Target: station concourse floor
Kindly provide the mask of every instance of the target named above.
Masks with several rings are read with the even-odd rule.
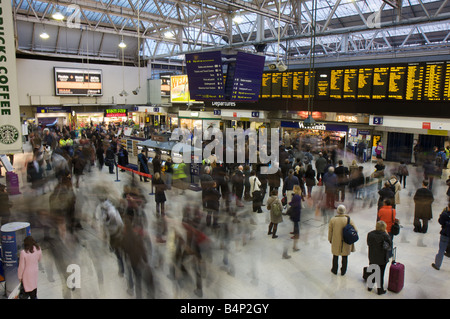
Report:
[[[245,207],[237,210],[241,222],[236,224],[228,245],[228,264],[223,263],[224,250],[222,242],[217,238],[217,230],[208,229],[206,233],[211,238],[212,258],[207,260],[203,273],[203,297],[196,296],[194,280],[178,284],[169,277],[173,248],[169,235],[166,243],[157,243],[154,239],[154,218],[155,206],[154,197],[151,193],[151,183],[140,183],[147,195],[146,213],[150,222],[149,231],[152,237],[152,251],[149,259],[155,282],[155,299],[372,299],[445,299],[450,297],[450,258],[445,257],[441,269],[437,271],[431,267],[438,249],[440,227],[437,220],[447,201],[445,181],[450,171],[445,169],[442,179],[434,181],[433,190],[435,200],[433,204],[433,216],[426,234],[413,232],[414,203],[412,197],[422,181],[422,176],[410,164],[406,188],[400,191],[401,202],[397,207],[397,213],[402,225],[400,235],[394,238],[394,245],[397,249],[397,261],[405,265],[405,282],[403,290],[399,293],[388,292],[383,295],[376,295],[376,289],[368,291],[362,278],[362,270],[368,263],[367,233],[375,228],[377,193],[372,207],[369,199],[353,200],[348,191],[344,204],[348,209],[353,201],[354,208],[349,214],[356,224],[360,238],[356,244],[356,251],[349,256],[347,273],[343,276],[332,274],[330,270],[332,261],[331,246],[327,239],[329,218],[335,215],[335,211],[318,213],[307,201],[301,215],[299,251],[293,251],[292,224],[287,216],[283,216],[285,222],[279,224],[276,240],[267,235],[269,216],[265,205],[261,214],[251,212],[251,202],[245,202]],[[100,183],[108,186],[120,196],[125,182],[131,174],[127,172],[119,172],[119,182],[114,174],[109,174],[105,166],[101,172],[94,166],[91,172],[82,176],[79,189],[74,187],[77,198],[77,206],[83,213],[82,223],[83,229],[78,232],[78,240],[68,243],[77,253],[77,263],[81,270],[81,287],[67,293],[65,274],[58,273],[54,259],[43,243],[43,257],[39,268],[38,299],[132,299],[136,296],[127,289],[126,277],[119,276],[116,257],[103,242],[100,235],[92,225],[91,217],[97,203],[94,186]],[[24,162],[32,155],[26,151],[15,156],[14,163],[15,171],[19,176],[22,194],[9,196],[14,203],[12,221],[19,221],[13,217],[26,219],[30,204],[35,209],[48,204],[49,189],[44,195],[34,196],[24,178]],[[179,194],[179,190],[173,189],[167,192],[166,213],[175,220],[181,220],[181,209],[187,203],[200,204],[201,192],[187,190],[185,195]],[[31,233],[38,242],[43,238],[42,230],[31,225]],[[366,176],[372,172],[374,163],[368,162],[363,164]],[[313,198],[317,198],[324,189],[316,185],[313,190]],[[386,290],[389,274],[389,263],[386,269],[385,284]],[[283,260],[282,255],[286,249],[291,258]],[[188,274],[195,279],[194,271],[188,267]],[[386,162],[387,170],[397,164]],[[352,161],[345,159],[346,166]],[[6,183],[3,177],[0,182]]]

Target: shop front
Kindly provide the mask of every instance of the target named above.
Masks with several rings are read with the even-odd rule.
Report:
[[[267,116],[267,112],[265,111],[243,110],[232,109],[228,110],[215,110],[215,113],[221,116],[221,121],[222,119],[224,129],[229,128],[242,128],[245,130],[251,129],[254,130],[258,130],[261,128],[269,128],[270,121]]]
[[[281,121],[282,134],[286,147],[297,147],[303,150],[308,150],[313,153],[319,153],[320,151],[329,150],[333,148],[336,148],[345,152],[346,139],[347,140],[348,125],[344,125],[332,123],[317,122],[312,126],[305,126],[303,121]],[[287,145],[289,140],[290,145]]]
[[[370,124],[374,129],[374,138],[378,136],[384,148],[383,159],[390,161],[420,164],[428,158],[434,156],[433,150],[436,146],[439,150],[450,144],[449,138],[450,124],[450,120],[441,118],[417,118],[393,116],[384,116],[370,115]]]
[[[161,130],[170,130],[170,125],[168,115],[168,110],[166,107],[156,106],[136,106],[133,111],[133,121],[141,127],[152,126]]]
[[[72,119],[71,108],[62,106],[48,106],[46,107],[38,107],[35,116],[35,124],[40,126],[44,128],[56,128],[60,130],[65,126],[71,126]]]

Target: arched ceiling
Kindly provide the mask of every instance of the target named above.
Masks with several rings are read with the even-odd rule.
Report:
[[[413,52],[425,55],[431,52],[450,52],[450,0],[279,0],[275,1],[257,0],[92,0],[12,0],[18,48],[19,53],[68,58],[84,58],[94,60],[138,62],[143,60],[154,61],[182,61],[186,52],[217,49],[257,51],[265,53],[268,61],[278,58],[293,63],[308,59],[313,51],[316,57],[364,56],[385,53]],[[58,21],[51,17],[56,10],[64,14],[64,20]],[[45,30],[49,35],[48,39],[40,39],[40,33]],[[121,39],[128,46],[124,49],[117,47]]]

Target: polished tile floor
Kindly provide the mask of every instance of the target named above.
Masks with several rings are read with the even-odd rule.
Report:
[[[362,268],[368,264],[366,239],[367,233],[375,228],[376,216],[376,200],[379,195],[368,195],[366,199],[353,201],[348,193],[344,204],[349,208],[353,205],[350,215],[358,228],[360,239],[356,244],[356,251],[349,256],[348,270],[345,276],[330,273],[332,257],[330,244],[327,239],[328,221],[336,212],[316,211],[315,202],[321,195],[322,187],[314,187],[314,202],[305,202],[301,217],[299,251],[293,251],[293,242],[289,233],[292,229],[292,224],[286,216],[278,229],[278,239],[267,235],[268,213],[265,206],[261,214],[251,212],[251,202],[245,203],[245,207],[238,210],[239,223],[230,223],[229,235],[225,241],[219,229],[209,229],[205,231],[211,241],[210,258],[206,258],[202,270],[203,293],[201,298],[195,290],[195,267],[191,256],[185,260],[186,274],[182,280],[174,280],[170,275],[173,264],[174,247],[170,229],[180,224],[182,207],[189,204],[198,204],[201,197],[200,192],[188,191],[183,195],[176,189],[167,192],[168,201],[166,209],[171,219],[166,243],[157,243],[155,239],[155,204],[149,183],[140,183],[147,195],[148,202],[146,208],[153,248],[149,254],[149,262],[154,277],[155,299],[312,299],[425,299],[448,298],[450,294],[450,259],[445,257],[440,271],[435,270],[431,266],[438,248],[440,226],[437,220],[447,201],[445,178],[435,181],[433,188],[435,199],[433,206],[433,218],[430,222],[428,234],[413,233],[413,223],[414,204],[412,198],[422,179],[421,171],[411,167],[406,188],[401,190],[401,203],[397,206],[398,216],[402,225],[401,234],[393,239],[397,250],[397,261],[403,263],[406,269],[404,289],[399,293],[388,292],[381,296],[367,290],[362,279]],[[82,229],[65,239],[62,248],[51,250],[48,243],[43,242],[43,259],[40,265],[38,288],[38,298],[43,299],[80,298],[85,299],[127,299],[136,297],[135,292],[127,287],[126,276],[119,276],[117,259],[104,243],[92,217],[97,204],[98,185],[103,185],[120,196],[130,173],[119,173],[119,181],[104,168],[101,173],[94,167],[90,173],[81,177],[80,188],[75,188],[77,210],[82,213]],[[17,222],[31,220],[32,234],[39,242],[43,240],[42,228],[35,226],[35,212],[40,208],[45,210],[48,206],[48,198],[52,185],[46,190],[46,194],[33,194],[24,178],[23,164],[31,153],[15,155],[14,167],[20,178],[22,194],[10,196],[14,204],[13,215]],[[69,291],[66,280],[69,273],[64,262],[80,265],[81,287]],[[365,163],[365,174],[372,172],[374,163]],[[61,262],[61,256],[68,252],[70,257]],[[282,259],[285,250],[292,258]],[[389,273],[387,269],[385,279],[386,288]],[[388,169],[395,164],[387,163]],[[370,204],[373,196],[375,206]],[[443,176],[449,175],[447,169]],[[225,254],[228,258],[224,264]]]

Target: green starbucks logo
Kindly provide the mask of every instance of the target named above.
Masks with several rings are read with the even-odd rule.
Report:
[[[17,140],[19,136],[19,132],[14,126],[10,125],[2,125],[4,126],[0,126],[0,142],[4,144],[12,144],[17,141]]]

